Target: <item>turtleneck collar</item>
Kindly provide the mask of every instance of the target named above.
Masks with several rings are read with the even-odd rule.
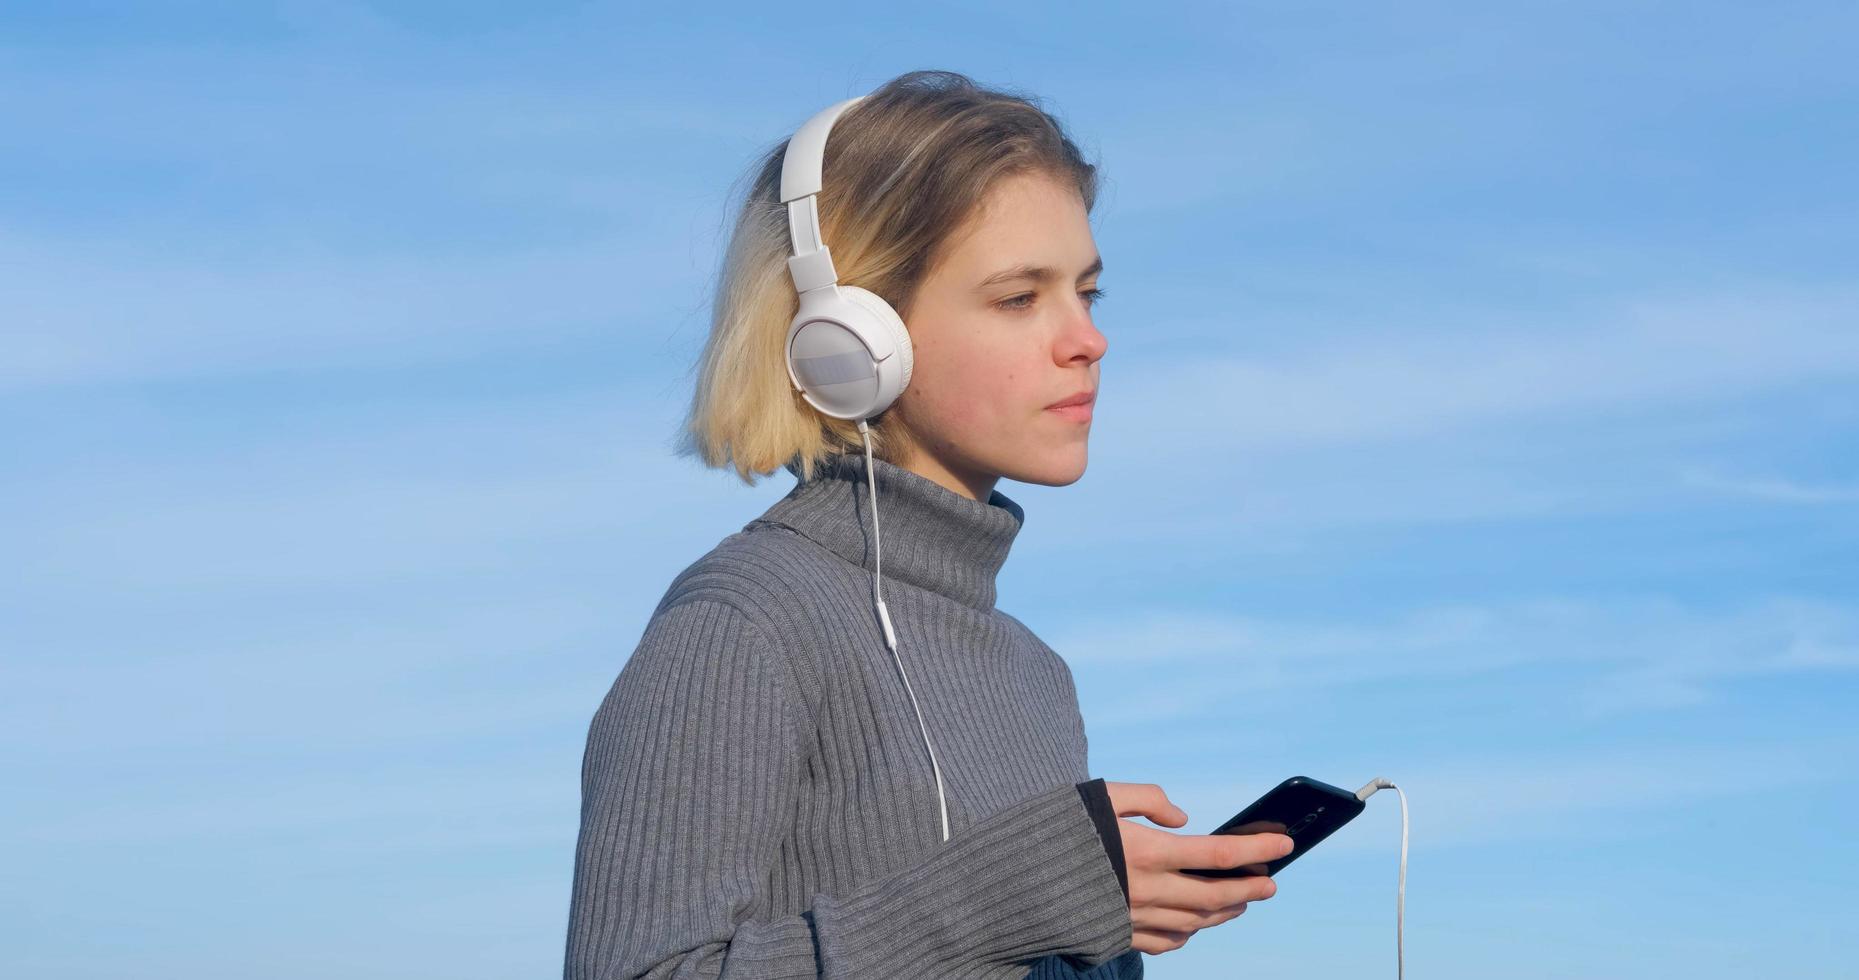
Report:
[[[997,575],[1024,520],[1023,508],[995,489],[986,502],[977,501],[880,458],[875,460],[879,535],[883,546],[882,578],[912,583],[985,611],[995,605]],[[861,452],[830,455],[816,466],[813,479],[802,481],[744,530],[765,522],[790,528],[869,572],[878,564],[871,538],[870,492],[865,481],[866,458]]]

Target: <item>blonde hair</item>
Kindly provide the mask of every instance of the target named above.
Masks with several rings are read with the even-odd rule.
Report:
[[[830,247],[840,282],[875,292],[906,318],[916,290],[952,237],[967,224],[997,179],[1029,172],[1047,175],[1076,187],[1089,214],[1097,197],[1097,167],[1085,160],[1060,123],[1031,97],[982,87],[958,72],[923,70],[892,78],[837,119],[825,147],[822,190],[818,200],[823,241]],[[864,447],[854,421],[830,418],[814,409],[793,389],[785,368],[785,334],[799,303],[785,260],[792,254],[785,207],[779,200],[780,169],[788,140],[783,138],[744,173],[752,179],[724,254],[713,300],[710,333],[696,367],[696,387],[675,448],[680,456],[698,456],[709,467],[731,466],[747,485],[781,467],[806,481],[823,457]],[[887,423],[888,410],[868,421],[875,456],[896,463],[910,450],[908,432]]]

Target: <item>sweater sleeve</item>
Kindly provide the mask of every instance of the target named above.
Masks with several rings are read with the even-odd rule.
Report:
[[[792,827],[811,723],[788,665],[750,620],[726,600],[684,600],[657,613],[592,721],[583,766],[583,803],[574,870],[564,975],[569,980],[663,977],[779,978],[908,976],[1021,978],[1034,962],[1054,954],[1087,969],[1131,950],[1132,927],[1118,875],[1079,787],[1067,784],[1040,792],[955,834],[918,863],[835,894],[815,893],[800,914],[770,917],[763,909],[781,848]]]
[[[1108,794],[1107,783],[1102,777],[1076,784],[1077,790],[1092,819],[1100,837],[1100,841],[1115,871],[1123,895],[1127,904],[1129,898],[1126,863],[1121,838],[1121,833],[1113,804]]]

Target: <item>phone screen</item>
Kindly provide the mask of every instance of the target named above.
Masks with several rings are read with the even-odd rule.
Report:
[[[1188,873],[1219,878],[1273,875],[1326,838],[1365,809],[1365,804],[1351,792],[1307,777],[1297,776],[1284,781],[1215,830],[1213,834],[1283,833],[1292,838],[1294,846],[1290,853],[1268,862],[1256,863],[1229,869],[1183,869]]]

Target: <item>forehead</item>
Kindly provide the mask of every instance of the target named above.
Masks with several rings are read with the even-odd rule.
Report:
[[[1082,198],[1076,188],[1043,174],[1019,174],[997,180],[966,224],[946,243],[937,274],[962,280],[977,281],[1006,267],[1019,264],[1048,265],[1065,271],[1068,276],[1084,269],[1097,254]]]

